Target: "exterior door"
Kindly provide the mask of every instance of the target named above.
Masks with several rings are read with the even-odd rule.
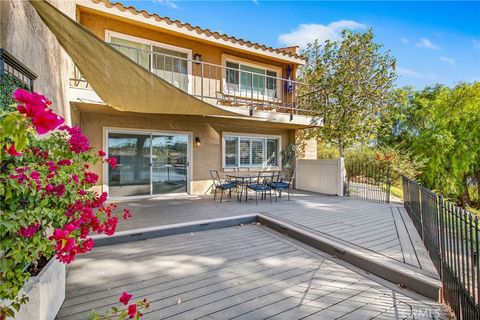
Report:
[[[108,133],[108,151],[109,157],[115,157],[118,163],[116,169],[108,168],[108,179],[109,195],[113,197],[133,196],[146,195],[150,195],[150,135],[146,134],[126,133],[112,133]]]
[[[187,155],[188,147],[188,135],[152,135],[152,194],[182,193],[187,192],[187,181],[188,159]]]
[[[159,134],[139,133],[119,132],[115,131],[107,133],[108,156],[117,158],[117,166],[114,170],[108,166],[108,192],[111,197],[140,196],[175,193],[184,193],[188,191],[188,170],[189,134]]]

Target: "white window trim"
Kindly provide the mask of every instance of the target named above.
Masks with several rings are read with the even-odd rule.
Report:
[[[221,65],[226,67],[226,62],[234,63],[251,67],[262,69],[267,71],[276,72],[278,78],[282,79],[282,68],[262,63],[249,60],[226,54],[222,54]],[[278,94],[278,98],[271,98],[264,96],[260,96],[257,100],[262,100],[276,102],[281,102],[283,95],[283,85],[281,80],[277,81]],[[229,91],[225,89],[227,85],[226,80],[226,68],[222,75],[222,92],[225,94],[229,94]],[[242,94],[241,91],[235,91],[233,95],[248,98],[250,97],[246,94]],[[240,68],[238,71],[241,72]]]
[[[228,168],[226,169],[237,168],[254,168],[261,169],[268,168],[277,169],[281,169],[282,160],[280,151],[282,146],[282,142],[281,135],[254,134],[248,133],[224,132],[222,134],[222,168]],[[266,156],[266,139],[275,139],[278,141],[277,146],[277,153],[278,151],[277,160],[277,166],[257,165],[240,165],[240,143],[238,143],[238,164],[236,167],[232,166],[226,166],[225,159],[225,146],[226,148],[225,138],[226,136],[237,137],[235,138],[256,139],[265,140],[265,149],[264,151]]]
[[[193,83],[192,68],[192,50],[187,48],[180,47],[147,39],[126,34],[106,29],[105,32],[105,38],[107,42],[111,43],[112,36],[126,40],[132,41],[153,46],[155,46],[170,50],[178,51],[179,52],[186,53],[188,61],[187,65],[188,81],[188,93],[191,94],[193,93],[193,89],[192,85]],[[150,70],[152,70],[152,61],[150,61]],[[150,50],[153,51],[153,49],[151,46]]]

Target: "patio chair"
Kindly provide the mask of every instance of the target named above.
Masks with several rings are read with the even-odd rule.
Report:
[[[214,200],[216,200],[216,198],[217,190],[221,190],[221,194],[220,203],[224,202],[223,201],[223,195],[226,190],[230,191],[229,192],[229,197],[231,198],[232,189],[233,190],[237,188],[237,184],[226,181],[222,181],[219,174],[217,170],[210,170],[210,174],[213,182],[214,189]]]
[[[276,193],[277,193],[277,191],[280,198],[282,194],[286,189],[287,193],[289,202],[290,200],[290,188],[293,183],[293,175],[294,171],[292,170],[286,170],[281,173],[280,172],[278,173],[276,181],[272,182],[271,187],[275,192],[275,198],[277,202],[277,198]]]
[[[265,199],[268,191],[270,198],[270,202],[272,202],[272,189],[271,185],[273,181],[274,176],[274,172],[259,172],[256,180],[247,185],[247,193],[249,189],[255,192],[255,196],[256,204],[258,204],[258,194],[260,191],[261,195],[261,199]],[[247,195],[247,200],[248,198],[248,193]]]

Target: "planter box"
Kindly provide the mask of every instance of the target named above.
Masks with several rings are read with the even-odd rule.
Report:
[[[20,294],[24,294],[29,297],[29,301],[25,304],[21,306],[20,312],[16,313],[15,320],[54,320],[65,298],[65,289],[66,269],[65,265],[54,258],[52,258],[38,275],[30,278],[20,292]]]

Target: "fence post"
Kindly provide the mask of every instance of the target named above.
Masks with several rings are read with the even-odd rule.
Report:
[[[391,164],[387,163],[386,180],[386,203],[390,203],[390,188],[391,184],[390,171],[390,165]]]
[[[444,231],[445,233],[444,226],[444,208],[443,197],[442,195],[438,195],[438,206],[437,208],[438,212],[438,216],[437,214],[440,224],[440,233],[439,237],[440,243],[440,278],[443,282],[444,278],[444,272],[443,267],[445,256],[445,236]]]
[[[338,188],[337,195],[342,197],[344,196],[345,188],[346,170],[345,171],[344,158],[342,157],[341,156],[338,160]]]

